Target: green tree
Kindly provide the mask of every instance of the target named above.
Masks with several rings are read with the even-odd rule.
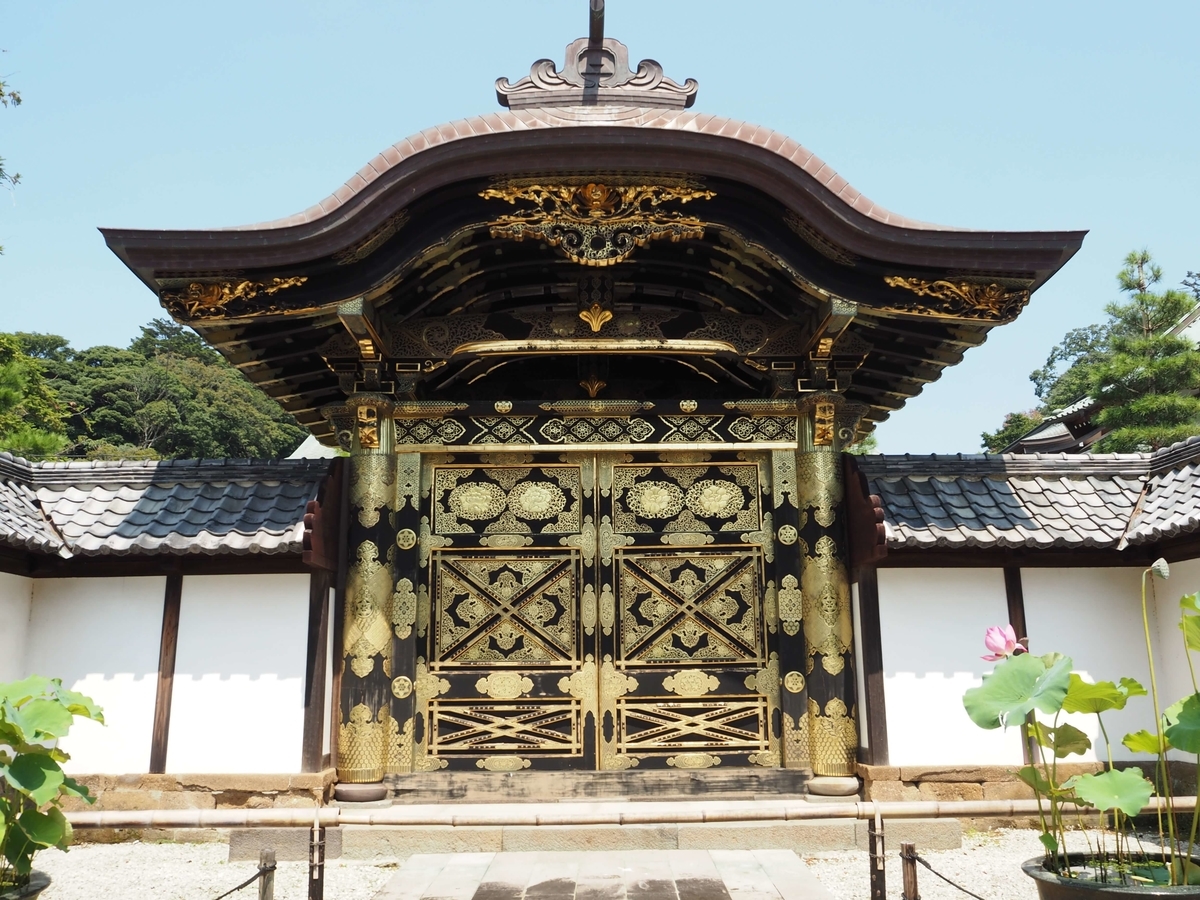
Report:
[[[76,352],[60,335],[23,333],[17,336],[26,355],[35,359],[59,400],[71,444],[67,454],[92,459],[252,457],[277,457],[291,452],[306,435],[293,418],[187,328],[166,320],[153,320],[126,349],[101,345]]]
[[[878,441],[874,431],[862,439],[852,444],[846,448],[846,452],[855,455],[869,455],[878,453]]]
[[[1105,308],[1112,321],[1112,335],[1109,341],[1110,355],[1093,366],[1090,379],[1091,393],[1105,405],[1095,420],[1108,431],[1096,447],[1103,452],[1124,452],[1158,449],[1200,433],[1200,352],[1194,342],[1169,332],[1195,307],[1195,299],[1186,292],[1173,289],[1157,292],[1151,289],[1162,280],[1162,272],[1146,250],[1130,253],[1118,277],[1121,290],[1131,297],[1127,303],[1111,303]]]
[[[1110,355],[1109,342],[1112,335],[1112,323],[1103,323],[1070,330],[1064,337],[1062,342],[1053,348],[1044,366],[1030,374],[1030,380],[1034,382],[1036,395],[1042,402],[1042,410],[1048,412],[1063,408],[1086,396],[1091,389],[1090,376],[1092,368]]]
[[[52,388],[48,385],[38,362],[22,353],[20,341],[14,335],[0,334],[0,449],[22,457],[37,459],[58,455],[68,444],[62,407]]]
[[[981,436],[983,446],[991,453],[999,453],[1015,441],[1029,432],[1044,420],[1044,414],[1035,408],[1024,412],[1013,412],[1006,415],[1001,428],[992,433],[984,432]]]

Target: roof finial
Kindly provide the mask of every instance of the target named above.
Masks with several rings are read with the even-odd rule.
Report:
[[[605,0],[589,0],[590,8],[589,41],[589,46],[594,49],[602,46],[604,34]]]
[[[635,69],[630,68],[626,46],[615,39],[605,37],[604,21],[606,0],[589,0],[589,36],[574,41],[567,47],[564,65],[560,72],[551,59],[540,59],[531,67],[530,76],[513,83],[502,77],[496,81],[497,99],[502,106],[514,109],[565,106],[610,106],[686,108],[694,103],[698,85],[694,79],[688,79],[682,85],[666,77],[660,64],[651,59],[641,61]]]

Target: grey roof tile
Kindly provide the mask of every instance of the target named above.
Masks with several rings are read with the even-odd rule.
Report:
[[[0,543],[63,555],[299,553],[302,548],[303,519],[308,501],[314,499],[330,467],[330,460],[255,461],[251,460],[133,461],[65,463],[31,463],[0,452]]]

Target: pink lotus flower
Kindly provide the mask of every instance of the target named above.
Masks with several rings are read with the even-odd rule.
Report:
[[[1022,652],[1026,652],[1026,648],[1019,642],[1012,626],[1007,624],[1003,626],[992,626],[987,629],[984,639],[986,647],[993,653],[980,657],[986,661],[997,661]]]

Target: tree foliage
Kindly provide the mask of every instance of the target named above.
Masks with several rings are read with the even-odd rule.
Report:
[[[50,395],[56,400],[63,447],[44,453],[29,453],[34,457],[59,454],[90,459],[264,457],[287,455],[305,436],[292,417],[256,388],[190,330],[167,320],[154,320],[125,350],[105,345],[75,351],[63,337],[51,334],[21,333],[7,338],[21,348],[26,365],[37,371]]]
[[[1044,416],[1037,408],[1023,412],[1013,412],[1006,415],[1001,428],[994,432],[984,432],[981,436],[984,447],[991,453],[999,453],[1015,441],[1026,434],[1042,421]]]
[[[20,93],[12,89],[4,80],[0,79],[0,106],[9,107],[19,106],[22,101]],[[0,156],[0,185],[15,187],[20,181],[20,173],[10,172],[5,168],[5,159]],[[0,245],[0,255],[4,248]]]
[[[13,336],[0,334],[0,449],[20,456],[38,458],[55,455],[63,451],[67,446],[62,405],[47,382],[37,361],[25,355],[17,338]]]
[[[1184,284],[1192,293],[1175,289],[1155,290],[1163,274],[1147,250],[1129,253],[1117,277],[1119,288],[1129,299],[1106,305],[1107,321],[1071,330],[1051,352],[1045,365],[1029,375],[1042,404],[1037,410],[1007,414],[1000,430],[982,435],[984,446],[995,453],[1028,432],[1047,415],[1090,395],[1104,407],[1095,419],[1107,432],[1094,448],[1101,452],[1125,452],[1154,450],[1200,433],[1200,353],[1195,342],[1170,333],[1200,303],[1200,275],[1189,272]]]

